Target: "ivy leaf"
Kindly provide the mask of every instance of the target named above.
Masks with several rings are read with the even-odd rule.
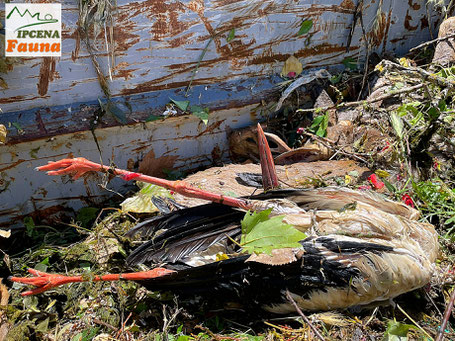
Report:
[[[270,218],[269,217],[271,209],[257,213],[253,212],[254,213],[247,212],[242,222],[242,234],[240,243],[245,251],[249,253],[266,253],[271,254],[272,249],[287,248],[295,248],[300,247],[300,241],[306,238],[305,234],[299,231],[291,225],[283,223],[284,216],[277,216]]]
[[[196,116],[201,119],[202,122],[206,125],[208,124],[209,114],[209,109],[207,108],[203,108],[199,106],[195,105],[192,105],[190,109],[192,114]]]
[[[304,20],[302,23],[298,32],[297,35],[300,36],[309,32],[313,25],[313,21],[311,20]]]
[[[235,28],[232,28],[229,33],[226,39],[226,41],[229,43],[230,42],[234,39],[235,35]]]
[[[178,101],[171,98],[170,99],[180,110],[185,111],[187,110],[190,102],[188,101]]]

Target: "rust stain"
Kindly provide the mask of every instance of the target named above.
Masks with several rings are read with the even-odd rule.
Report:
[[[188,81],[173,82],[169,83],[176,75],[188,73],[193,70],[197,62],[190,62],[186,63],[180,63],[167,66],[172,72],[162,77],[138,84],[135,87],[120,89],[120,95],[130,95],[138,93],[164,89],[162,83],[167,82],[166,87],[173,88],[184,87],[188,85]],[[289,54],[268,54],[260,56],[254,55],[254,51],[266,49],[271,45],[277,44],[277,42],[269,42],[264,44],[253,46],[249,49],[236,53],[237,58],[244,57],[248,57],[247,61],[248,65],[255,65],[274,64],[277,62],[284,62],[289,56]],[[344,53],[345,47],[333,44],[329,44],[325,43],[320,45],[295,51],[294,55],[298,58],[319,55],[328,55],[332,53]],[[210,60],[201,61],[199,68],[215,68],[217,64],[224,62],[228,57],[221,56]],[[225,78],[197,78],[193,80],[193,85],[209,84],[209,83],[226,81],[230,79],[230,75],[226,75]],[[260,72],[250,73],[250,76],[261,76]],[[264,74],[268,71],[264,69]],[[356,49],[353,46],[351,50]],[[246,77],[249,75],[243,75]]]
[[[169,169],[173,169],[175,161],[178,159],[178,155],[170,156],[162,156],[156,159],[153,149],[147,153],[143,159],[139,164],[138,171],[141,173],[152,176],[160,177],[164,177],[166,176],[163,170]]]
[[[51,57],[43,57],[43,62],[42,60],[39,76],[39,80],[37,85],[38,89],[39,96],[43,96],[47,94],[48,90],[49,83],[54,80],[54,78],[56,75],[55,69],[56,63],[56,59]]]
[[[197,138],[205,134],[213,132],[216,129],[220,127],[220,125],[226,120],[221,120],[207,126],[205,130],[200,133],[196,136],[193,138]]]
[[[71,57],[74,63],[75,62],[79,56],[81,40],[80,34],[78,29],[77,28],[74,32],[74,36],[73,38],[75,41],[75,48],[73,52],[72,50]]]
[[[13,163],[8,165],[8,166],[1,168],[0,167],[0,171],[3,171],[14,168],[15,167],[22,163],[27,161],[28,160],[20,159],[19,160]]]
[[[386,50],[386,46],[387,44],[389,31],[391,26],[392,18],[392,9],[390,9],[388,15],[386,26],[386,29],[383,41],[383,49],[382,53],[384,54]]]
[[[135,165],[136,163],[134,159],[131,158],[127,160],[127,168],[125,168],[129,171],[133,171],[135,169]]]
[[[418,2],[414,3],[413,2],[412,0],[408,0],[408,4],[410,8],[413,8],[411,9],[418,11],[416,10],[420,10],[421,6]]]
[[[427,17],[425,16],[420,19],[421,23],[421,29],[423,30],[424,28],[428,28],[429,26],[429,22]]]
[[[341,8],[346,9],[355,10],[355,6],[356,7],[352,0],[343,0],[341,4],[340,5]]]
[[[10,96],[12,97],[4,98],[0,98],[0,103],[4,104],[9,103],[20,102],[24,100],[25,98],[25,96]]]
[[[123,62],[119,64],[113,69],[115,77],[116,78],[124,78],[124,80],[128,80],[129,79],[134,78],[134,72],[140,69],[128,69],[129,64],[125,62]]]
[[[41,117],[41,115],[39,111],[35,114],[35,121],[37,122],[38,126],[39,129],[42,133],[47,134],[47,131],[44,123]]]
[[[213,149],[212,149],[211,153],[212,159],[214,162],[220,160],[221,158],[222,152],[218,144],[217,143]]]
[[[415,31],[418,27],[418,25],[414,26],[413,27],[411,23],[413,19],[409,13],[409,11],[408,9],[405,18],[404,26],[407,30],[411,31]]]

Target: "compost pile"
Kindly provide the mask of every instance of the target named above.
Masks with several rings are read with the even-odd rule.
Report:
[[[151,292],[134,282],[89,282],[60,287],[37,296],[20,297],[22,286],[15,284],[9,292],[9,304],[3,312],[0,334],[9,330],[6,340],[269,340],[308,340],[322,338],[328,340],[402,340],[408,339],[430,340],[437,337],[454,282],[455,220],[455,108],[454,100],[455,72],[452,59],[438,59],[442,52],[433,57],[434,45],[428,44],[410,53],[407,57],[382,59],[372,54],[366,67],[359,69],[355,63],[347,63],[345,70],[300,86],[292,70],[283,71],[283,97],[277,99],[282,108],[272,104],[266,130],[282,138],[294,151],[291,159],[283,159],[283,164],[300,161],[352,160],[361,170],[316,171],[313,176],[302,176],[299,187],[319,187],[333,185],[375,191],[419,209],[423,220],[434,224],[440,236],[441,251],[432,281],[426,287],[398,297],[392,306],[373,307],[362,311],[351,310],[308,315],[309,322],[302,322],[301,315],[283,316],[269,315],[264,312],[243,311],[241,307],[228,307],[215,311],[189,306],[167,292]],[[52,273],[85,274],[89,277],[97,274],[131,272],[125,265],[125,256],[139,242],[123,238],[124,234],[141,219],[156,214],[151,199],[152,195],[171,196],[167,191],[139,184],[140,189],[119,206],[117,202],[103,208],[88,207],[81,209],[72,222],[54,226],[41,225],[29,217],[24,221],[26,228],[20,239],[25,248],[4,254],[2,271],[24,276],[28,267]],[[452,317],[445,328],[447,339],[455,339],[455,330],[451,327]],[[249,157],[232,150],[234,159],[243,162]],[[3,302],[8,293],[2,289]]]

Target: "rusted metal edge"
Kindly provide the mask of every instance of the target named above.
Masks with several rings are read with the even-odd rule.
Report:
[[[250,78],[242,80],[206,85],[197,85],[192,88],[188,98],[184,98],[185,88],[157,91],[113,98],[113,102],[126,111],[127,124],[135,124],[146,121],[151,115],[157,118],[166,118],[162,114],[171,98],[175,100],[189,100],[191,105],[198,105],[212,110],[216,110],[240,107],[258,102],[263,99],[278,94],[279,90],[276,84],[283,80],[277,76]],[[0,123],[8,127],[8,136],[7,145],[70,133],[89,130],[90,126],[96,112],[100,110],[99,101],[90,101],[50,107],[46,108],[35,108],[30,110],[15,112],[10,112],[0,115]],[[122,125],[112,117],[104,115],[97,127],[102,128]]]

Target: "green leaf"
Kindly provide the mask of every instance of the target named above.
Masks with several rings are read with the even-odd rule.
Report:
[[[122,124],[126,124],[127,122],[127,120],[125,112],[117,106],[114,102],[110,101],[108,101],[105,112],[113,116],[118,122]]]
[[[72,341],[90,341],[95,337],[98,332],[100,328],[98,327],[94,327],[96,328],[92,328],[86,329],[76,335],[72,338]]]
[[[11,123],[14,128],[16,128],[16,129],[18,133],[19,134],[23,134],[24,132],[24,131],[20,125],[20,124],[16,122],[13,122]]]
[[[184,101],[178,101],[171,98],[169,99],[181,110],[185,112],[188,108],[190,102],[188,100]]]
[[[384,183],[386,187],[391,193],[395,193],[397,191],[393,184],[392,184],[388,181],[386,179],[382,178],[382,180]]]
[[[35,230],[35,222],[34,224],[33,218],[29,217],[25,217],[23,221],[24,224],[26,228],[26,233],[28,237],[33,237],[36,231]]]
[[[141,182],[137,182],[137,185],[142,188],[137,194],[125,200],[120,204],[122,209],[124,212],[145,213],[153,213],[159,210],[153,205],[152,198],[156,196],[172,198],[172,196],[169,191],[162,187],[150,184],[146,184]]]
[[[394,112],[391,115],[391,124],[398,138],[399,137],[401,140],[403,137],[403,123],[400,117]]]
[[[44,264],[40,263],[39,263],[35,265],[34,268],[39,271],[44,272],[46,272],[48,268],[48,266]]]
[[[259,212],[254,212],[250,214],[250,212],[247,212],[241,222],[242,230],[242,234],[246,234],[250,233],[253,228],[258,224],[261,222],[267,221],[270,214],[272,210],[272,208]]]
[[[206,125],[208,124],[209,114],[209,109],[207,108],[203,108],[199,106],[195,105],[192,105],[190,109],[192,114],[196,116]]]
[[[320,125],[324,118],[323,114],[322,116],[318,116],[315,118],[314,118],[312,123],[310,127],[308,128],[311,130],[316,130],[316,128]]]
[[[321,137],[325,137],[327,133],[328,121],[329,118],[327,113],[326,115],[319,116],[315,118],[314,119],[310,127],[309,128],[310,131]]]
[[[245,251],[249,253],[268,253],[270,254],[273,249],[286,248],[295,248],[300,247],[300,241],[306,238],[305,234],[299,231],[291,225],[283,223],[284,216],[277,216],[270,218],[269,217],[271,209],[256,213],[247,212],[242,222],[242,234],[240,243]]]
[[[343,74],[341,73],[337,74],[339,75],[335,75],[330,78],[329,79],[330,83],[334,85],[339,83],[341,81],[342,77]]]
[[[151,122],[163,119],[163,117],[154,115],[155,114],[151,114],[148,118],[147,116],[146,122]]]
[[[311,20],[304,20],[302,23],[298,32],[297,35],[300,36],[309,32],[313,25],[313,21]]]
[[[357,64],[353,58],[351,57],[346,57],[342,62],[345,67],[352,71],[357,69]]]
[[[80,222],[83,228],[84,227],[90,227],[90,223],[96,218],[99,211],[99,209],[94,207],[82,207],[78,212],[76,218],[76,220]]]
[[[36,325],[35,330],[39,332],[43,333],[43,334],[48,332],[49,321],[49,317],[47,317],[47,318]]]
[[[396,321],[394,320],[389,320],[387,328],[384,334],[383,341],[407,341],[408,339],[407,334],[410,328],[416,328],[412,325],[404,324]]]
[[[232,28],[229,33],[226,39],[226,41],[229,43],[230,42],[234,39],[235,35],[235,28]]]

